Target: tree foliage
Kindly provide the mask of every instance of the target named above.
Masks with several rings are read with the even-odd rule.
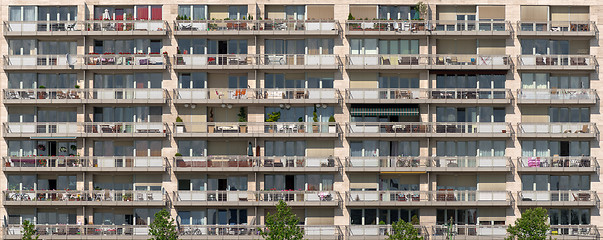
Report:
[[[178,240],[178,235],[177,228],[175,224],[168,211],[163,209],[156,213],[155,213],[153,222],[149,225],[149,233],[152,237],[151,240]]]
[[[392,229],[391,233],[388,233],[387,236],[388,236],[387,240],[423,240],[423,237],[420,237],[419,231],[409,222],[405,222],[405,221],[401,219],[398,221],[393,223],[392,225]]]
[[[267,240],[302,240],[304,235],[304,230],[298,225],[299,221],[298,217],[294,214],[284,201],[280,200],[276,207],[276,213],[273,214],[267,213],[265,222],[267,228],[259,230],[262,237]]]
[[[510,235],[506,240],[545,240],[547,233],[551,226],[547,223],[548,217],[547,210],[542,208],[535,208],[533,209],[528,209],[524,212],[522,214],[520,218],[516,219],[515,226],[510,225],[507,229],[507,231]]]
[[[37,231],[34,224],[27,220],[24,220],[22,224],[23,229],[22,230],[22,240],[36,240],[40,237],[39,236],[37,233]]]

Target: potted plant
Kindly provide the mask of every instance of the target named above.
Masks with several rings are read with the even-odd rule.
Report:
[[[179,116],[177,116],[176,121],[176,132],[179,133],[184,133],[184,125],[182,123],[183,121],[181,117]]]
[[[244,107],[240,107],[240,110],[238,114],[237,113],[238,119],[238,120],[240,123],[245,122],[247,122],[247,115],[246,110]],[[241,133],[246,133],[247,131],[247,126],[243,124],[239,124],[239,129]]]
[[[379,227],[380,234],[381,236],[386,235],[387,235],[387,227],[383,226],[385,227]],[[379,220],[379,225],[386,225],[386,223],[385,222],[381,220],[380,222]]]
[[[299,128],[298,131],[300,133],[304,133],[305,131],[304,125],[302,124],[301,124],[303,121],[303,117],[299,117],[298,120],[298,122],[300,122]]]
[[[313,115],[313,120],[314,124],[312,125],[313,131],[313,133],[318,133],[319,131],[318,119],[317,110],[316,106],[314,106]]]
[[[46,92],[44,90],[40,90],[38,93],[38,99],[45,99],[46,97]],[[45,86],[41,85],[37,88],[41,89],[45,89]]]
[[[329,123],[328,130],[329,128],[329,133],[336,133],[336,125],[334,124],[335,120],[334,116],[331,116],[329,119]]]
[[[268,118],[264,121],[267,122],[277,122],[280,118],[281,114],[280,110],[279,112],[273,112],[268,114]],[[268,128],[268,132],[270,133],[274,133],[274,128],[277,126],[273,125],[275,126],[267,126]]]
[[[79,89],[80,87],[80,86],[76,84],[74,87],[74,88]]]

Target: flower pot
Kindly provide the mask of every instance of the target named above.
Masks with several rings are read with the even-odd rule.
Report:
[[[184,126],[180,125],[181,126],[176,126],[176,133],[184,133]]]
[[[329,127],[328,130],[329,128],[329,133],[336,133],[336,126],[329,126]]]
[[[313,125],[312,127],[313,131],[311,132],[315,133],[318,133],[319,131],[319,126],[317,125]]]

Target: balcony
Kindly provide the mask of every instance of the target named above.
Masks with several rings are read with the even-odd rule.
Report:
[[[432,21],[434,26],[431,35],[458,36],[509,36],[513,30],[509,21],[456,21],[436,20]]]
[[[576,172],[593,173],[598,171],[599,165],[595,157],[583,156],[570,157],[564,156],[563,157],[557,156],[551,157],[522,157],[518,158],[518,172],[534,173],[541,172],[547,173],[554,172]]]
[[[115,36],[148,36],[146,35],[159,36],[166,35],[168,28],[167,22],[162,20],[86,20],[81,27],[84,31],[84,35]]]
[[[12,156],[3,158],[4,166],[3,170],[6,172],[57,172],[55,171],[67,172],[71,171],[76,172],[88,171],[89,172],[164,172],[169,165],[166,158],[162,157],[145,157],[123,156],[41,156],[35,156],[17,157]]]
[[[430,35],[431,25],[425,21],[407,20],[349,20],[345,22],[346,28],[346,35],[359,36],[400,35]]]
[[[413,103],[417,104],[426,103],[451,104],[510,104],[513,96],[509,89],[444,89],[440,88],[434,89],[379,88],[364,89],[360,88],[350,88],[346,90],[346,103],[359,103],[363,104],[370,103],[380,104],[389,103]]]
[[[348,234],[347,239],[353,240],[358,239],[358,240],[373,239],[387,239],[387,233],[393,233],[392,225],[350,225],[348,228]],[[415,225],[414,226],[418,231],[419,235],[423,237],[423,239],[429,239],[429,233],[425,226]]]
[[[21,36],[79,36],[83,35],[83,31],[82,24],[75,21],[4,21],[4,36],[16,37]]]
[[[332,122],[320,122],[316,123],[312,122],[187,122],[183,123],[174,123],[174,137],[226,137],[230,138],[235,137],[338,137],[340,132],[338,123]]]
[[[598,63],[595,57],[590,55],[519,55],[518,60],[517,69],[520,70],[589,70],[593,71],[597,69]]]
[[[186,89],[181,88],[179,89],[174,89],[174,98],[173,100],[175,104],[190,104],[194,103],[209,104],[236,103],[244,103],[279,104],[283,103],[296,104],[314,104],[318,103],[325,104],[338,104],[341,100],[341,95],[338,89],[330,88],[242,88],[238,89],[232,88],[220,88]]]
[[[573,191],[518,191],[518,206],[523,207],[531,206],[532,207],[586,207],[584,206],[595,207],[599,202],[598,194],[594,191],[571,190]]]
[[[517,104],[545,104],[550,105],[554,104],[571,105],[582,104],[593,105],[597,103],[599,99],[596,89],[519,89],[517,92]]]
[[[446,239],[446,235],[451,235],[455,237],[453,238],[460,239],[505,239],[507,232],[507,225],[455,225],[451,228],[447,225],[437,225],[432,227],[432,234],[434,239]],[[450,233],[451,229],[453,231]]]
[[[81,69],[81,60],[78,60],[78,56],[70,56],[69,54],[53,55],[40,55],[4,55],[4,69],[7,70],[64,70]]]
[[[484,55],[480,54],[474,55],[445,54],[437,54],[435,55],[431,55],[431,69],[446,70],[509,70],[513,64],[510,56],[506,55]]]
[[[105,238],[109,237],[123,239],[147,239],[149,227],[144,225],[88,225],[72,224],[50,225],[40,224],[35,226],[36,232],[42,239],[63,238],[67,237],[68,238],[81,239],[82,235],[89,236],[93,238]],[[3,236],[4,239],[21,239],[22,227],[20,224],[9,224],[4,227]]]
[[[467,156],[455,157],[408,157],[387,156],[383,157],[350,157],[346,159],[346,172],[424,172],[428,171],[435,172],[506,172],[510,171],[512,164],[509,157],[471,157]]]
[[[281,157],[256,157],[228,155],[227,156],[189,157],[176,157],[174,160],[174,171],[177,172],[267,172],[338,172],[341,167],[341,163],[339,158],[330,156],[326,157],[285,156]]]
[[[74,104],[95,103],[104,104],[102,103],[119,104],[165,104],[169,96],[165,89],[134,88],[118,89],[53,89],[39,88],[37,89],[4,89],[4,104],[11,104]]]
[[[43,137],[47,138],[84,137],[165,137],[168,129],[167,124],[159,122],[133,122],[129,123],[119,122],[4,122],[4,137]]]
[[[160,191],[142,191],[120,190],[88,190],[84,191],[80,190],[36,190],[28,191],[9,190],[3,191],[4,199],[3,204],[6,206],[92,206],[96,205],[109,206],[165,206],[164,192]]]
[[[509,123],[501,122],[437,122],[352,122],[346,124],[346,132],[347,137],[405,137],[409,138],[424,137],[479,137],[502,138],[510,138],[512,129]]]
[[[268,206],[272,207],[281,200],[285,201],[290,206],[308,206],[317,206],[338,207],[340,200],[339,193],[334,191],[301,191],[279,190],[274,190],[270,191],[178,191],[174,192],[174,204],[176,207],[191,206],[245,206]]]
[[[264,70],[285,70],[289,69],[312,70],[338,70],[342,64],[338,55],[330,54],[311,55],[307,54],[264,54],[258,56],[258,68]]]
[[[174,66],[173,64],[174,69],[179,70],[202,69],[257,69],[258,60],[256,55],[248,54],[175,54],[173,60]]]
[[[547,122],[543,123],[518,123],[517,137],[534,138],[596,138],[599,133],[598,129],[595,123],[583,122],[555,122],[553,123]]]
[[[593,21],[565,21],[543,22],[525,22],[521,21],[517,23],[517,28],[518,30],[517,35],[522,36],[580,36],[595,37],[598,32],[596,25]]]
[[[513,199],[510,192],[504,191],[451,191],[442,190],[438,191],[351,191],[346,194],[347,198],[346,206],[351,207],[387,207],[410,206],[493,206],[511,206]]]
[[[262,229],[266,230],[264,225],[187,225],[179,224],[179,235],[186,239],[261,239],[258,229]],[[313,225],[302,225],[298,226],[304,231],[304,239],[330,239],[337,240],[342,239],[343,233],[341,230],[340,226],[334,225],[327,226]]]
[[[138,54],[121,53],[117,54],[87,54],[83,56],[83,64],[82,68],[92,70],[134,70],[138,69],[147,70],[161,70],[166,69],[168,58],[166,54]]]
[[[553,235],[554,238],[561,239],[600,239],[600,236],[597,225],[551,225],[550,228],[551,230],[549,234]]]
[[[334,20],[178,20],[174,22],[175,30],[173,35],[180,36],[208,35],[212,36],[233,35],[241,35],[245,36],[254,35],[266,35],[270,36],[285,35],[338,35],[341,30],[338,21]]]
[[[375,70],[400,69],[420,69],[418,70],[428,69],[430,62],[429,55],[409,54],[399,55],[401,54],[353,54],[349,55],[346,55],[345,61],[346,69],[352,70],[377,69]]]

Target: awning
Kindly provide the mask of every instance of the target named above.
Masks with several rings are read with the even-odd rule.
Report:
[[[367,116],[419,116],[419,109],[414,107],[408,108],[399,108],[393,107],[389,108],[379,107],[352,107],[350,110],[350,114],[354,116],[362,116],[360,115]]]

